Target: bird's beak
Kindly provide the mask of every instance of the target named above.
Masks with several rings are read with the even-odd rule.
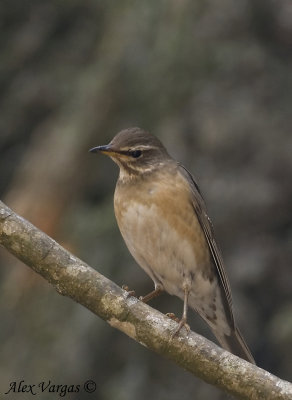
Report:
[[[100,146],[98,146],[90,149],[89,152],[97,153],[98,152],[105,154],[109,156],[112,156],[117,153],[115,152],[110,144],[106,145]]]

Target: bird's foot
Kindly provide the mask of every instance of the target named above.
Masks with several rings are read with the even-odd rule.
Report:
[[[167,316],[171,319],[178,323],[180,322],[179,318],[173,313],[166,313],[166,317]]]
[[[127,298],[131,296],[137,297],[135,292],[134,290],[130,290],[128,286],[126,285],[122,285],[122,289],[126,291],[127,293]]]
[[[187,335],[190,331],[190,327],[187,323],[187,319],[183,317],[179,322],[178,326],[175,330],[171,336],[171,338],[173,338],[179,334],[180,330],[184,327],[186,329],[187,333]]]

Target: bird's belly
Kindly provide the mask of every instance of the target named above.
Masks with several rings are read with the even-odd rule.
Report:
[[[196,293],[195,285],[203,279],[203,268],[208,266],[202,265],[202,255],[196,251],[195,241],[187,235],[182,235],[181,230],[176,229],[172,223],[161,215],[155,203],[147,204],[131,201],[128,206],[123,209],[123,213],[117,216],[118,225],[128,248],[137,262],[153,280],[156,283],[160,283],[169,294],[175,295],[183,299],[184,293],[184,285],[187,281],[193,288]],[[180,224],[183,224],[183,214],[180,219]],[[198,227],[192,227],[195,234]],[[210,284],[205,290],[210,290]],[[185,221],[186,226],[190,221]],[[206,265],[209,263],[209,259],[207,259]]]

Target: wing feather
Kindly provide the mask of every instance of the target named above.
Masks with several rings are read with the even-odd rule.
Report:
[[[219,248],[216,242],[213,228],[212,223],[209,217],[208,217],[205,203],[198,186],[194,178],[191,174],[182,164],[178,163],[180,171],[187,180],[190,186],[192,193],[192,202],[194,210],[196,213],[200,224],[204,232],[210,251],[220,282],[221,282],[225,297],[227,301],[228,309],[232,323],[234,324],[234,319],[232,309],[232,299],[230,285],[227,276],[225,272],[223,259]]]

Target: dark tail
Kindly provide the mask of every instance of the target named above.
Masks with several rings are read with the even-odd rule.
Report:
[[[232,332],[230,336],[224,335],[219,335],[218,332],[214,331],[213,332],[219,342],[223,348],[229,351],[235,355],[253,364],[256,364],[254,359],[240,332],[238,328],[234,328],[236,329]]]

